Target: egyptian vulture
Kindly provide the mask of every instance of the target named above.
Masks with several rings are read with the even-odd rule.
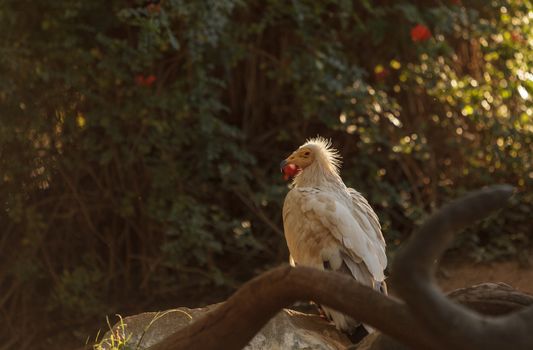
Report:
[[[285,179],[293,178],[292,188],[286,196],[283,208],[283,220],[285,236],[290,254],[291,264],[308,266],[320,269],[337,271],[351,275],[361,284],[369,286],[386,294],[387,292],[384,273],[387,263],[384,240],[378,218],[366,199],[356,190],[346,187],[339,174],[340,156],[328,140],[319,137],[309,140],[280,163]],[[332,309],[324,308],[324,312],[334,323],[338,329],[351,334],[361,323]],[[371,328],[364,325],[370,333]]]

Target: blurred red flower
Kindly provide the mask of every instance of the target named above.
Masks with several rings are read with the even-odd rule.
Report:
[[[157,79],[155,75],[152,74],[145,77],[143,74],[139,74],[135,76],[135,80],[136,84],[140,86],[144,86],[148,87],[152,85]]]
[[[156,75],[150,75],[145,78],[145,82],[146,86],[150,86],[158,79],[154,76]]]
[[[410,33],[412,38],[413,42],[418,42],[425,41],[431,38],[432,34],[428,27],[425,26],[425,25],[419,24],[412,28]]]

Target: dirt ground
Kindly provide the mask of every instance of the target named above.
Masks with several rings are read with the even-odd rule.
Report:
[[[450,291],[459,288],[466,287],[485,282],[503,282],[518,290],[533,294],[533,266],[525,267],[521,267],[516,261],[507,261],[505,262],[497,262],[480,264],[460,262],[444,262],[437,274],[438,282],[444,291]]]

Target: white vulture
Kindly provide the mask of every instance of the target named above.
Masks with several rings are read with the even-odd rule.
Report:
[[[283,208],[283,221],[285,235],[290,254],[291,264],[331,270],[349,274],[360,283],[387,294],[384,272],[387,262],[384,240],[378,218],[366,199],[356,190],[346,187],[339,174],[340,156],[328,140],[318,137],[306,142],[281,163],[281,168],[286,180],[293,177],[292,188],[286,196]],[[351,333],[359,326],[359,322],[339,312],[323,307],[324,312],[340,330]],[[372,332],[372,328],[365,326],[368,332]]]

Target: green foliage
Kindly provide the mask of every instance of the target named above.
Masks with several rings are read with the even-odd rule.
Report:
[[[72,270],[65,270],[61,275],[59,281],[55,285],[54,292],[50,306],[53,307],[61,307],[61,311],[65,311],[70,313],[74,313],[78,312],[84,315],[98,316],[107,310],[105,303],[105,296],[94,287],[102,283],[103,278],[101,270],[90,271],[91,263],[85,266],[81,265]]]
[[[256,268],[286,260],[281,227],[281,205],[286,188],[279,175],[278,162],[307,138],[319,134],[332,138],[344,157],[342,175],[347,183],[365,193],[380,216],[391,253],[434,208],[468,190],[503,181],[517,186],[519,193],[508,210],[474,228],[458,242],[457,249],[466,249],[477,260],[522,256],[531,243],[530,211],[533,200],[533,142],[531,1],[505,0],[431,3],[419,1],[314,1],[170,0],[151,5],[140,1],[38,1],[29,6],[17,1],[3,1],[0,5],[0,107],[0,185],[2,234],[0,242],[0,260],[5,265],[0,280],[6,292],[1,321],[7,325],[23,318],[10,333],[20,349],[27,345],[24,330],[31,329],[29,312],[40,316],[52,311],[59,321],[76,311],[78,317],[117,312],[110,305],[125,305],[127,299],[164,299],[190,288],[216,283],[232,285],[252,276]],[[432,36],[427,40],[412,41],[410,30],[419,23],[428,27]]]

